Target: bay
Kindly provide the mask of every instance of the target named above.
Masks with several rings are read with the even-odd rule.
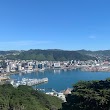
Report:
[[[43,78],[47,77],[49,79],[48,83],[41,84],[36,86],[38,88],[42,88],[40,89],[44,88],[47,89],[51,88],[57,91],[59,91],[64,90],[68,88],[72,88],[73,84],[78,83],[76,82],[83,80],[81,81],[97,80],[105,80],[105,79],[110,77],[110,72],[87,72],[76,70],[65,70],[67,71],[61,70],[45,70],[47,71],[37,72],[28,73],[24,74],[24,72],[22,75],[22,73],[10,75],[10,77],[11,79],[20,80],[23,78],[36,78],[40,79],[38,78]]]

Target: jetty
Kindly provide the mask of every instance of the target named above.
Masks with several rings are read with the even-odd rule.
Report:
[[[15,87],[18,87],[20,85],[25,85],[30,86],[37,85],[43,83],[48,82],[48,78],[37,79],[33,79],[24,78],[23,77],[21,81],[15,81],[17,82],[13,81],[9,82]]]

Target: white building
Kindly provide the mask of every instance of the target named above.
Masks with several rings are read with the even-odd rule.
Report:
[[[61,66],[59,61],[58,63],[54,63],[54,67],[56,68],[60,68]]]
[[[18,64],[18,71],[21,71],[22,69],[21,64]]]
[[[10,72],[10,68],[8,64],[6,70],[7,73]]]

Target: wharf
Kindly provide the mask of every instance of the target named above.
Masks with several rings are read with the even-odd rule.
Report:
[[[18,82],[13,81],[9,82],[15,87],[18,87],[20,85],[25,85],[30,86],[37,85],[43,83],[48,82],[48,78],[37,79],[33,79],[23,78],[22,79],[21,81],[16,81]]]

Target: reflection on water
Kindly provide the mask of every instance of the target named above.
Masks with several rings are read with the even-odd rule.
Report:
[[[54,72],[55,74],[59,73],[60,75],[61,71],[60,69],[58,70],[59,69],[55,69]]]

